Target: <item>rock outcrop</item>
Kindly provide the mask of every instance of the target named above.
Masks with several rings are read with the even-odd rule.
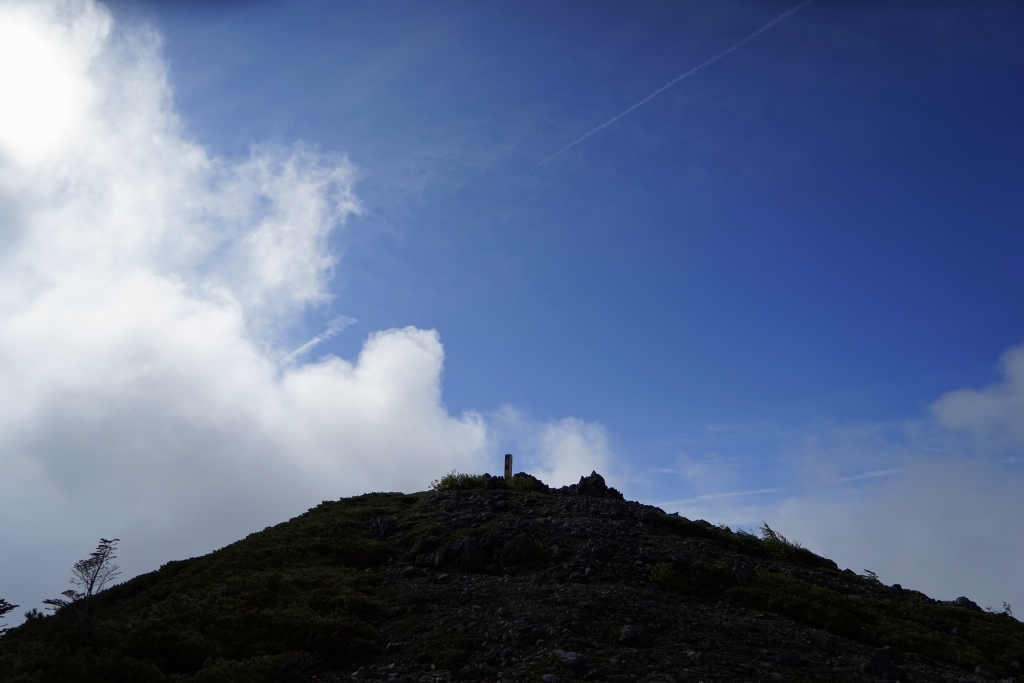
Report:
[[[438,683],[449,680],[565,682],[575,680],[621,683],[678,683],[682,681],[887,680],[988,681],[969,658],[958,664],[936,658],[937,652],[903,652],[885,642],[919,627],[913,616],[887,630],[873,610],[947,610],[920,615],[922,619],[960,618],[980,609],[964,597],[949,604],[845,570],[793,543],[772,547],[754,536],[668,514],[653,506],[627,501],[595,472],[573,485],[553,490],[531,476],[529,491],[515,491],[494,483],[477,490],[427,494],[389,539],[397,552],[383,572],[388,578],[378,595],[386,604],[426,606],[424,615],[382,616],[378,626],[385,653],[351,672],[351,680]],[[397,579],[408,566],[425,568],[426,577],[408,580]],[[999,676],[1015,677],[1017,659],[1003,660]],[[1021,624],[1006,622],[1022,637]],[[921,643],[908,636],[901,643]],[[846,609],[862,609],[858,617]]]

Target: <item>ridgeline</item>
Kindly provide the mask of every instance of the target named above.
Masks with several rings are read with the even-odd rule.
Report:
[[[567,683],[578,680],[617,683],[680,683],[684,681],[992,681],[1018,678],[1024,655],[1024,626],[1009,614],[984,611],[965,597],[947,603],[840,568],[765,526],[760,537],[669,514],[657,508],[626,500],[595,473],[570,487],[551,489],[525,473],[511,478],[451,474],[436,482],[432,491],[411,494],[373,493],[324,503],[302,515],[202,557],[172,563],[44,615],[37,611],[0,639],[0,682],[202,682],[327,681],[407,683]]]

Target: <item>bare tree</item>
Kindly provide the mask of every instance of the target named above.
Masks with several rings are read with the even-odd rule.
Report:
[[[55,611],[75,601],[90,597],[102,590],[104,586],[120,574],[119,567],[114,563],[116,546],[120,539],[109,539],[101,538],[99,545],[88,557],[75,563],[73,567],[73,575],[70,581],[79,590],[71,589],[62,592],[66,599],[50,599],[42,601]]]
[[[89,597],[103,589],[107,583],[120,575],[119,567],[114,563],[116,546],[120,539],[106,539],[102,538],[96,550],[87,558],[76,562],[73,568],[73,576],[71,583],[78,586],[82,589],[83,597]]]
[[[18,605],[11,604],[7,600],[0,598],[0,617],[3,617],[4,615],[18,607]],[[5,624],[0,623],[0,637],[9,630]]]

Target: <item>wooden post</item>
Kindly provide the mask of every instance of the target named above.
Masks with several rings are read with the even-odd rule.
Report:
[[[506,454],[504,461],[504,476],[507,481],[511,479],[513,475],[513,454]]]

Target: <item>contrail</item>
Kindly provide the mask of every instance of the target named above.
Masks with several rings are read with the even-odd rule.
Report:
[[[335,336],[349,326],[357,322],[356,319],[344,316],[338,316],[329,323],[326,331],[316,336],[283,358],[285,363],[289,363],[295,360],[299,356],[308,351],[320,343],[329,339]]]
[[[811,488],[825,487],[870,479],[889,477],[903,474],[904,470],[894,469],[872,471],[857,475],[833,479],[810,484],[772,488],[764,488],[752,490],[700,495],[693,498],[661,503],[666,507],[681,504],[728,498],[803,490]],[[657,472],[678,473],[665,469],[656,469]]]
[[[552,155],[535,165],[530,171],[531,172],[555,159],[593,135],[607,127],[653,99],[679,82],[715,63],[746,44],[784,20],[792,14],[811,4],[815,0],[805,0],[778,16],[735,44],[714,56],[674,78],[647,96],[613,117],[584,134]]]

